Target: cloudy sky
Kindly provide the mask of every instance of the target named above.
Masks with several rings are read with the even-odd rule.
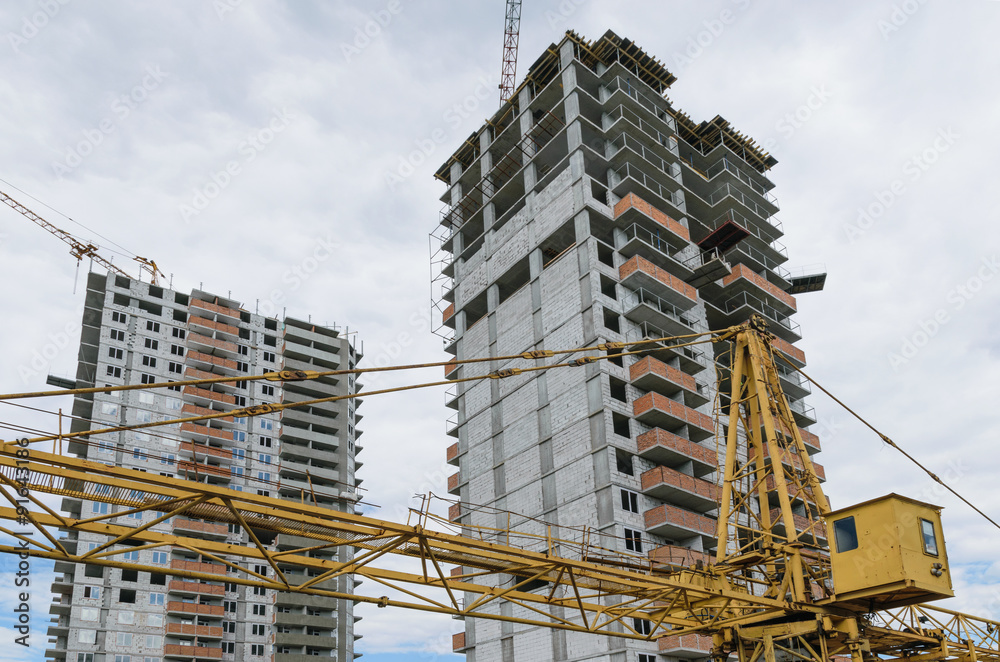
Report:
[[[505,9],[502,2],[286,2],[259,0],[88,3],[65,0],[8,0],[0,6],[0,188],[59,226],[99,244],[127,271],[130,253],[154,258],[180,291],[200,287],[241,300],[249,310],[278,310],[355,330],[370,363],[443,360],[442,341],[431,333],[428,235],[436,226],[443,187],[431,173],[496,107]],[[811,3],[735,1],[667,2],[529,1],[523,9],[520,73],[568,28],[594,40],[610,28],[640,44],[680,77],[669,98],[698,121],[720,114],[768,148],[780,162],[773,172],[792,269],[829,271],[827,291],[799,297],[808,372],[995,517],[1000,517],[1000,493],[995,491],[1000,304],[997,178],[1000,48],[996,43],[1000,1],[982,0]],[[0,212],[4,360],[0,388],[6,392],[41,387],[47,373],[73,374],[84,277],[59,241],[5,207]],[[994,561],[1000,534],[821,396],[816,396],[830,496],[836,506],[894,491],[942,504],[959,597],[953,606],[1000,618],[1000,565]],[[386,518],[397,518],[420,492],[446,493],[444,390],[368,398],[361,408],[365,498]],[[361,607],[359,648],[371,661],[446,658],[456,620]],[[33,586],[35,659],[0,646],[0,660],[42,659],[49,579],[39,561]],[[51,428],[52,419],[6,410],[4,420]],[[373,387],[397,383],[388,377],[363,380]],[[406,381],[439,380],[437,369]]]

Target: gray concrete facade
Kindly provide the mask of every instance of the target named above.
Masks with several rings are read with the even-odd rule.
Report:
[[[135,572],[82,564],[57,563],[47,659],[69,662],[165,662],[169,660],[223,660],[290,662],[304,658],[354,659],[353,602],[317,597],[301,600],[296,595],[226,582],[226,566],[179,547],[129,551],[124,558],[164,568],[164,573]],[[355,367],[362,355],[340,331],[293,318],[275,319],[244,311],[238,302],[199,290],[183,293],[117,276],[91,273],[88,277],[76,387],[153,383],[223,376],[255,375],[289,368],[319,370]],[[81,458],[287,499],[315,501],[330,508],[353,511],[357,489],[359,400],[351,399],[251,417],[229,418],[97,435],[69,443],[65,450]],[[357,393],[354,375],[299,382],[246,381],[76,396],[72,431],[185,417],[265,403],[299,402],[306,398]],[[253,544],[242,528],[177,516],[156,525],[154,530],[244,545]],[[86,517],[111,514],[124,508],[87,500],[65,499],[61,509],[70,515]],[[168,569],[181,566],[220,575],[217,583],[173,579]],[[107,539],[95,534],[68,533],[65,543],[79,550],[92,549]],[[147,512],[140,517],[113,517],[114,524],[138,526],[156,515]],[[326,588],[352,593],[355,583],[348,577],[332,581]],[[299,542],[279,536],[264,543],[277,550]],[[347,561],[350,549],[328,552],[328,557]],[[247,569],[273,575],[267,565]],[[292,569],[283,569],[292,582],[297,578]]]
[[[433,262],[441,274],[434,279],[448,351],[460,359],[619,343],[631,349],[638,340],[718,329],[762,314],[785,352],[804,365],[798,325],[789,318],[795,311],[775,203],[765,171],[776,162],[720,119],[696,125],[663,96],[674,76],[633,44],[610,33],[591,43],[571,33],[535,62],[518,92],[436,172],[447,187]],[[448,487],[459,502],[451,508],[451,520],[467,526],[516,529],[575,541],[584,535],[609,550],[682,566],[706,560],[716,551],[718,464],[714,410],[717,399],[716,361],[725,368],[724,347],[645,347],[649,353],[574,367],[459,384],[449,393],[448,405],[457,411],[448,432],[458,439],[448,451],[448,461],[459,468]],[[710,641],[697,637],[641,642],[484,620],[468,621],[453,646],[471,662],[567,660],[630,662],[707,657]],[[780,376],[801,427],[816,423],[803,399],[809,391],[790,370]],[[446,367],[449,379],[481,376],[492,370],[554,362],[517,360]],[[734,245],[713,243],[733,225],[743,234]],[[820,450],[815,434],[803,432],[811,452]],[[646,624],[631,620],[622,627],[641,633]],[[494,608],[518,617],[518,609],[506,604]]]

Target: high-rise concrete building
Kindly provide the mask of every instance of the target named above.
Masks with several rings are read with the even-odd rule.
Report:
[[[230,660],[296,662],[319,657],[353,660],[355,634],[352,602],[262,589],[226,582],[227,566],[179,547],[127,551],[117,559],[164,567],[164,573],[140,572],[82,564],[57,563],[48,659],[69,662],[146,662]],[[75,387],[152,383],[223,376],[255,375],[284,369],[325,370],[354,368],[362,355],[339,330],[291,318],[275,319],[244,311],[237,301],[196,290],[186,294],[117,276],[89,274]],[[358,460],[356,398],[249,417],[231,417],[97,435],[70,442],[66,451],[89,460],[299,501],[304,498],[334,509],[355,510]],[[76,396],[72,431],[159,421],[218,412],[261,403],[287,403],[357,392],[354,375],[293,382],[244,381]],[[253,544],[241,527],[176,516],[155,526],[154,530],[242,545]],[[61,509],[76,518],[109,515],[125,508],[94,501],[65,498]],[[71,533],[67,544],[82,553],[108,540],[95,534]],[[190,581],[170,577],[169,568],[183,568],[218,575],[218,581]],[[137,526],[157,515],[149,512],[108,520],[115,524]],[[284,534],[263,541],[276,549],[304,546]],[[328,588],[349,593],[356,586],[349,576],[331,581]],[[328,558],[346,562],[350,549],[326,552]],[[249,570],[272,575],[266,565]]]
[[[436,171],[447,187],[437,237],[437,286],[449,352],[460,359],[621,342],[636,350],[635,341],[720,329],[759,315],[766,319],[781,351],[803,366],[793,292],[819,288],[819,284],[793,278],[782,265],[787,259],[767,171],[777,162],[720,117],[696,124],[663,95],[676,77],[633,43],[610,32],[593,43],[570,33],[535,61],[517,92]],[[719,476],[714,407],[727,401],[718,391],[716,367],[729,367],[725,344],[680,348],[662,344],[647,353],[577,367],[455,385],[447,404],[458,411],[448,429],[458,440],[448,451],[448,461],[459,468],[448,488],[459,500],[449,515],[459,524],[503,528],[512,522],[544,537],[544,522],[553,524],[552,536],[575,540],[586,526],[603,547],[682,566],[708,560],[715,551]],[[695,636],[644,642],[481,620],[466,622],[453,647],[475,662],[526,660],[596,660],[638,662],[708,656],[711,640]],[[800,427],[815,424],[814,413],[803,401],[809,390],[792,370],[781,370],[782,383]],[[448,366],[445,374],[454,380],[527,364],[522,360]],[[650,624],[630,619],[623,626],[644,634]],[[810,451],[819,451],[817,436],[802,432]],[[506,604],[494,607],[518,617],[518,609]]]

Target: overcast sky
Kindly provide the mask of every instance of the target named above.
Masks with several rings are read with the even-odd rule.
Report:
[[[444,187],[431,174],[496,107],[503,32],[503,2],[294,2],[227,0],[148,3],[9,0],[0,9],[0,177],[90,230],[1,183],[5,191],[57,225],[102,245],[125,270],[136,271],[119,249],[155,259],[180,291],[197,287],[239,299],[248,310],[275,311],[351,328],[371,363],[444,360],[441,340],[430,333],[428,233],[436,227]],[[826,291],[798,297],[809,373],[995,517],[1000,517],[1000,493],[995,491],[1000,308],[996,183],[1000,2],[993,0],[912,0],[823,3],[730,1],[660,2],[528,0],[523,12],[519,74],[568,28],[594,40],[610,28],[638,43],[679,76],[669,98],[698,121],[720,114],[771,151],[780,162],[773,171],[792,269],[819,265],[830,273]],[[0,389],[7,392],[41,387],[47,373],[73,374],[85,278],[59,241],[4,206],[0,211],[0,275],[4,283]],[[815,397],[830,497],[835,507],[894,491],[942,504],[959,607],[1000,618],[1000,534],[820,395]],[[447,492],[444,390],[367,398],[361,409],[365,496],[386,519],[400,517],[416,492]],[[450,637],[462,624],[449,618],[361,607],[359,650],[370,660],[449,659]],[[3,644],[0,660],[41,659],[50,596],[43,563],[35,561],[33,659]],[[51,428],[51,419],[6,410],[4,420]],[[399,380],[440,380],[438,369]],[[0,609],[9,614],[8,584],[2,583]],[[369,386],[397,383],[388,377],[362,380]]]

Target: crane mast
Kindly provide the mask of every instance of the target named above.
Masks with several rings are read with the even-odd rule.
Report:
[[[776,373],[778,356],[764,322],[758,317],[745,324],[712,333],[711,342],[729,342],[731,361],[723,407],[728,412],[715,563],[663,563],[598,547],[586,535],[557,541],[550,535],[462,525],[461,534],[439,531],[427,507],[414,511],[404,524],[356,514],[350,502],[343,511],[311,504],[304,493],[302,503],[37,451],[31,445],[55,436],[5,442],[0,449],[0,493],[11,507],[0,507],[0,520],[36,527],[31,535],[0,525],[0,530],[21,543],[0,545],[0,551],[61,561],[163,573],[199,581],[232,583],[468,617],[645,640],[696,634],[711,636],[715,661],[735,656],[740,662],[810,661],[945,660],[1000,662],[1000,623],[924,604],[952,595],[938,507],[893,495],[831,512]],[[252,544],[243,547],[205,536],[158,530],[157,525],[179,515],[219,527],[238,525],[249,532]],[[168,567],[122,560],[129,550],[180,547],[199,561]],[[44,504],[42,494],[112,504],[111,513],[60,515]],[[336,579],[352,573],[401,592],[402,598],[357,595],[339,590]],[[312,555],[342,547],[353,547],[356,555],[347,562]],[[118,525],[116,519],[138,511],[153,515],[138,527]],[[105,542],[86,550],[75,542],[79,533],[103,535]],[[388,555],[412,559],[408,570],[378,561]],[[271,410],[257,406],[225,412],[232,416],[254,416]],[[281,533],[298,543],[278,549],[273,543]],[[511,369],[480,378],[502,378],[519,373]],[[302,379],[310,376],[274,373],[274,379]],[[513,612],[495,608],[500,601],[513,603]],[[76,439],[106,429],[62,435]],[[55,527],[69,535],[58,539],[49,531]]]
[[[522,0],[507,0],[505,15],[505,30],[500,84],[499,85],[501,106],[510,99],[514,92],[516,81],[516,70]]]

